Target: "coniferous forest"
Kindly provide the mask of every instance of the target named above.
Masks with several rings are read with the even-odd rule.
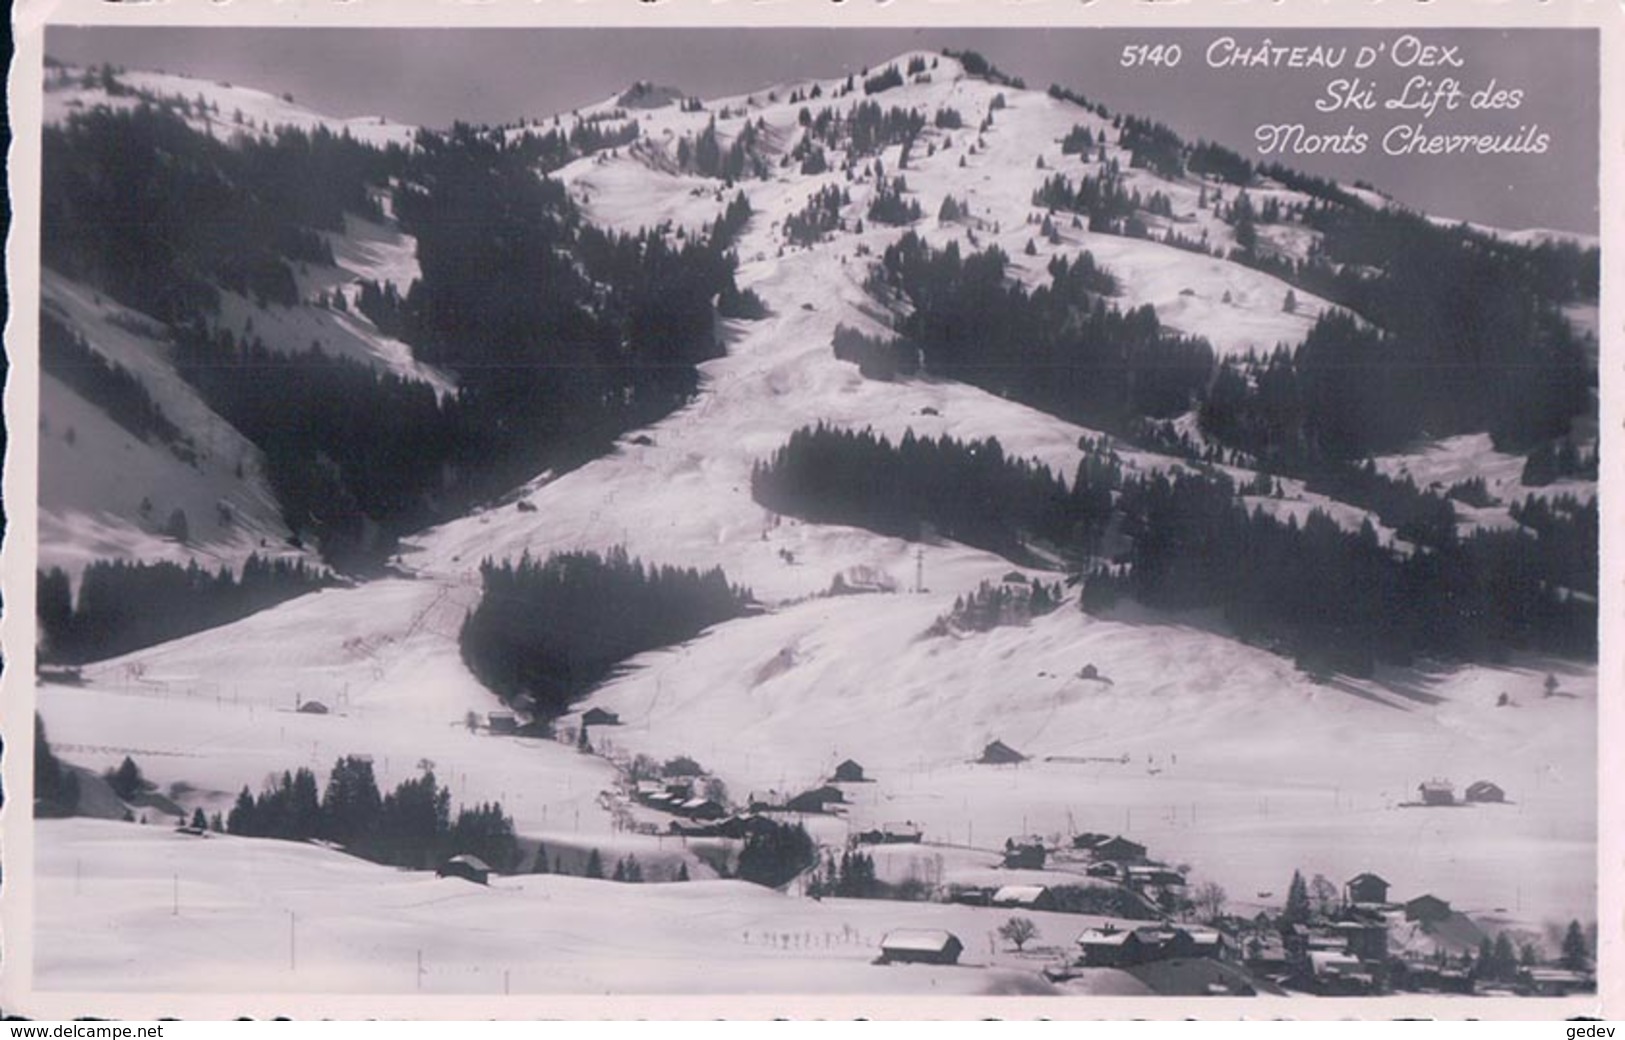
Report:
[[[1495,660],[1514,647],[1590,656],[1596,650],[1596,503],[1532,499],[1518,511],[1524,523],[1514,530],[1480,530],[1461,538],[1452,526],[1417,524],[1426,541],[1384,545],[1370,522],[1348,532],[1318,509],[1304,522],[1274,517],[1261,503],[1249,509],[1245,495],[1269,494],[1264,487],[1240,486],[1209,466],[1148,475],[1127,473],[1109,450],[1090,444],[1070,486],[1042,464],[1006,457],[995,441],[972,443],[906,436],[897,446],[874,434],[821,427],[800,430],[753,474],[753,491],[763,506],[812,521],[850,524],[913,540],[927,530],[1018,559],[1033,540],[1061,550],[1074,562],[1085,610],[1107,610],[1122,597],[1170,611],[1217,609],[1240,636],[1292,654],[1307,671],[1368,674],[1377,662],[1407,663],[1419,655]],[[1127,550],[1107,558],[1104,535],[1115,523],[1129,542]]]
[[[686,641],[712,625],[745,614],[751,599],[749,591],[730,585],[722,571],[647,565],[618,548],[603,556],[590,552],[561,553],[537,562],[526,555],[516,562],[482,563],[482,599],[465,621],[459,636],[463,659],[484,684],[511,702],[523,704],[547,718],[564,713],[574,700],[611,675],[617,665],[637,653]]]
[[[1030,292],[1006,278],[1008,259],[996,246],[962,257],[956,241],[939,251],[910,231],[886,249],[867,283],[871,292],[882,300],[908,303],[908,314],[896,322],[897,331],[919,347],[926,372],[969,382],[1071,420],[1119,430],[1139,416],[1170,417],[1190,409],[1207,381],[1215,360],[1206,341],[1163,331],[1150,305],[1123,311],[1107,301],[1117,282],[1086,253],[1070,263],[1059,256],[1050,265],[1051,282]]]
[[[331,584],[332,579],[301,561],[269,560],[251,554],[238,577],[226,566],[211,574],[194,561],[184,566],[169,562],[94,561],[85,568],[75,597],[67,574],[58,568],[37,574],[37,618],[40,631],[40,659],[46,662],[79,663],[107,658],[234,621],[281,602]]]
[[[325,791],[319,791],[314,773],[304,766],[269,780],[257,796],[244,786],[223,825],[229,834],[300,841],[318,838],[344,846],[348,852],[382,863],[415,869],[429,868],[453,854],[473,854],[498,871],[510,872],[518,866],[520,854],[512,820],[498,803],[483,803],[451,814],[451,789],[440,784],[431,770],[401,783],[391,792],[380,794],[370,758],[349,756],[335,761]]]
[[[752,496],[767,508],[813,522],[848,524],[915,541],[927,527],[943,537],[1011,557],[1024,557],[1029,541],[1064,541],[1069,517],[1066,486],[1051,471],[1028,461],[1007,457],[997,439],[966,443],[950,438],[917,437],[909,430],[897,445],[869,430],[850,431],[822,425],[798,430],[770,459],[757,465],[752,474]]]
[[[761,317],[760,302],[735,288],[729,243],[749,217],[749,205],[737,197],[715,227],[672,243],[661,232],[607,233],[585,224],[562,188],[534,170],[622,140],[609,132],[511,136],[461,123],[445,133],[420,132],[414,150],[375,148],[325,129],[238,135],[230,145],[189,127],[173,105],[143,101],[130,109],[77,112],[45,129],[44,262],[173,327],[179,367],[208,403],[264,447],[287,524],[334,564],[352,570],[384,558],[399,535],[505,489],[543,468],[572,466],[608,448],[620,431],[659,418],[688,399],[698,385],[694,365],[718,354],[715,300],[736,316]],[[424,360],[456,374],[460,389],[450,397],[326,354],[321,343],[267,346],[252,330],[229,330],[218,321],[221,290],[239,292],[261,307],[301,305],[295,274],[300,266],[333,262],[323,232],[343,230],[344,213],[379,217],[378,195],[392,184],[399,220],[417,240],[422,277],[409,287],[373,286],[362,301]],[[165,418],[119,381],[116,367],[92,384],[138,432],[166,436]],[[81,382],[93,378],[69,335],[52,335],[53,357],[70,357]]]

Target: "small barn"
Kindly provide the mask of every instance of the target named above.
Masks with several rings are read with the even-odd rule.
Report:
[[[1505,791],[1498,785],[1488,780],[1480,780],[1470,785],[1465,792],[1465,798],[1467,802],[1488,803],[1503,803],[1506,799]]]
[[[586,726],[601,725],[620,725],[618,714],[598,707],[592,707],[581,715],[581,725]]]
[[[964,948],[962,942],[953,934],[944,930],[900,929],[888,933],[882,938],[879,963],[923,963],[945,965],[955,965]]]
[[[1016,842],[1007,838],[1004,853],[1003,866],[1010,869],[1030,869],[1039,870],[1043,869],[1047,856],[1047,851],[1041,843],[1034,841]]]
[[[720,819],[728,815],[725,807],[713,800],[700,797],[696,797],[688,800],[675,807],[672,811],[692,819],[713,820]]]
[[[856,839],[860,844],[919,844],[922,840],[922,829],[911,821],[902,823],[889,823],[857,833]]]
[[[1387,902],[1387,895],[1390,883],[1374,873],[1364,872],[1348,880],[1345,885],[1346,901],[1352,904],[1383,904]]]
[[[1218,960],[1232,959],[1234,955],[1234,945],[1232,940],[1224,933],[1216,929],[1208,928],[1180,928],[1176,944],[1180,956],[1195,957]]]
[[[840,804],[845,802],[844,794],[836,787],[824,785],[794,796],[786,804],[786,809],[795,812],[818,813],[826,812],[828,804]]]
[[[1123,862],[1131,863],[1144,860],[1148,851],[1146,846],[1120,836],[1115,836],[1092,846],[1092,858],[1096,861]]]
[[[1130,865],[1127,870],[1126,882],[1137,887],[1183,887],[1186,883],[1185,877],[1176,871],[1164,866],[1144,864],[1146,865]]]
[[[511,734],[518,731],[518,722],[516,717],[512,712],[502,711],[488,712],[487,719],[488,730],[494,734]]]
[[[475,856],[467,854],[459,854],[446,859],[436,871],[437,877],[457,877],[483,885],[487,884],[492,869],[482,860]]]
[[[833,777],[834,782],[846,783],[865,782],[865,777],[863,767],[853,759],[847,759],[839,764],[835,769]]]
[[[301,702],[297,710],[300,713],[322,715],[328,714],[330,709],[322,702],[313,699]]]
[[[1042,885],[1006,885],[996,890],[991,899],[991,905],[997,907],[1018,908],[1044,911],[1056,909],[1055,899],[1049,888]]]
[[[1438,780],[1432,780],[1420,784],[1418,789],[1422,804],[1431,806],[1436,805],[1453,805],[1455,801],[1454,788],[1448,781]]]
[[[1150,942],[1137,931],[1120,929],[1109,925],[1098,929],[1088,929],[1079,935],[1076,941],[1080,948],[1082,963],[1090,967],[1123,967],[1142,963],[1158,956],[1159,942]]]
[[[1027,757],[997,739],[986,745],[978,761],[983,764],[1015,764],[1026,761]]]
[[[1404,904],[1405,916],[1407,921],[1419,921],[1425,924],[1439,922],[1449,919],[1453,912],[1448,902],[1430,894],[1425,894],[1412,899]]]

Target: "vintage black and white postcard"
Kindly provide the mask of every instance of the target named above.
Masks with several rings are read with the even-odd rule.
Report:
[[[1597,4],[1266,5],[835,5],[799,12],[743,5],[170,5],[23,4],[16,19],[5,574],[5,1005],[34,1016],[779,1014],[964,1016],[1537,1016],[1594,1013],[1619,992],[1620,799],[1609,788],[1621,680],[1618,589],[1603,580],[1602,511],[1618,493],[1618,286],[1602,259],[1619,246],[1621,10]]]

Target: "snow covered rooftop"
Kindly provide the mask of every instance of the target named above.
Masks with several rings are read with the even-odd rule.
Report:
[[[882,939],[881,946],[882,950],[901,950],[931,952],[941,952],[958,939],[951,933],[943,930],[899,929],[888,933]]]

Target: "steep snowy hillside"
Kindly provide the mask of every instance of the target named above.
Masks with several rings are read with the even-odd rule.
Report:
[[[132,433],[108,418],[106,408],[48,376],[42,383],[41,568],[61,567],[74,577],[95,559],[196,561],[208,568],[237,567],[247,555],[313,557],[292,543],[283,509],[266,479],[261,449],[213,411],[176,371],[173,329],[47,267],[41,306],[102,358],[130,373],[182,436],[173,449]],[[215,322],[245,340],[254,335],[272,351],[295,353],[319,344],[324,351],[451,393],[455,383],[445,374],[414,360],[409,347],[379,330],[355,305],[362,280],[407,287],[417,275],[415,241],[394,222],[383,194],[381,221],[347,214],[343,234],[328,234],[336,265],[302,262],[297,272],[297,302],[289,306],[224,292]],[[211,137],[272,139],[281,127],[351,136],[378,146],[409,146],[415,128],[368,120],[336,121],[251,88],[138,71],[110,74],[58,65],[47,78],[45,124],[58,127],[74,113],[184,100],[187,125]],[[171,521],[178,513],[186,518],[187,538],[175,538]],[[342,294],[349,305],[343,309],[325,302]]]
[[[547,317],[626,360],[649,305],[612,262],[665,243],[681,268],[744,197],[749,219],[729,232],[729,286],[700,299],[705,330],[733,287],[763,310],[715,319],[716,353],[655,358],[654,370],[698,372],[693,394],[627,383],[561,399],[609,416],[554,467],[535,466],[464,516],[440,508],[435,493],[490,460],[451,452],[400,513],[444,518],[406,535],[360,580],[42,681],[36,703],[59,756],[98,773],[133,758],[155,791],[137,807],[158,824],[168,806],[221,814],[286,771],[309,768],[320,787],[341,756],[366,757],[385,791],[432,769],[461,805],[500,801],[526,856],[579,873],[589,854],[636,857],[669,884],[633,886],[569,877],[499,877],[488,889],[367,864],[327,849],[233,836],[192,838],[107,820],[39,824],[38,978],[52,986],[186,990],[206,963],[211,987],[490,993],[640,991],[1051,992],[1037,973],[1091,918],[1038,912],[1046,952],[1020,955],[992,940],[1005,908],[825,900],[715,879],[738,863],[741,841],[673,837],[670,815],[633,804],[633,758],[696,758],[734,808],[814,789],[850,757],[868,773],[838,812],[797,817],[828,851],[866,828],[918,824],[923,845],[884,851],[882,871],[938,881],[995,875],[1007,838],[1119,831],[1229,891],[1233,909],[1279,908],[1292,875],[1382,873],[1401,900],[1432,891],[1464,910],[1533,929],[1595,912],[1597,670],[1594,652],[1418,653],[1355,676],[1316,666],[1268,630],[1245,633],[1221,609],[1079,608],[1092,567],[1127,569],[1139,530],[1120,512],[1102,550],[1037,544],[1018,561],[932,533],[909,539],[769,509],[752,493],[753,472],[805,426],[999,442],[1007,459],[1035,459],[1071,484],[1083,463],[1111,452],[1124,480],[1178,475],[1219,485],[1240,516],[1340,545],[1390,575],[1416,558],[1468,567],[1454,535],[1520,531],[1511,509],[1530,496],[1591,502],[1597,486],[1578,458],[1540,487],[1525,485],[1525,459],[1477,431],[1380,455],[1367,479],[1407,477],[1425,491],[1482,479],[1488,504],[1459,507],[1436,543],[1395,521],[1375,494],[1336,496],[1297,458],[1278,465],[1213,435],[1193,394],[1155,423],[1070,421],[1010,395],[925,370],[897,380],[869,378],[831,348],[840,328],[886,337],[916,305],[876,291],[877,264],[908,230],[941,256],[1001,249],[1010,281],[1037,295],[1086,252],[1116,280],[1094,310],[1154,308],[1151,333],[1203,338],[1215,367],[1324,335],[1329,300],[1285,279],[1324,237],[1302,221],[1220,217],[1244,193],[1216,176],[1136,166],[1117,122],[1072,100],[968,75],[955,58],[918,52],[889,64],[922,70],[869,98],[840,79],[794,83],[748,96],[635,107],[622,95],[571,116],[600,146],[507,183],[448,164],[371,190],[370,210],[320,233],[334,260],[289,261],[292,304],[222,290],[208,335],[280,354],[362,362],[460,433],[491,415],[569,431],[553,399],[503,399],[500,374],[603,369],[589,352],[535,364],[482,343],[421,341],[359,306],[364,282],[425,304],[459,230],[432,192],[455,175],[530,203],[566,191],[584,223],[646,238],[574,238],[576,210],[507,213],[553,265],[510,287],[507,271],[453,270],[468,299],[583,287]],[[43,308],[137,379],[184,437],[190,453],[135,437],[60,380],[43,381],[40,566],[77,570],[96,557],[241,560],[251,553],[300,554],[266,473],[268,451],[221,418],[177,368],[178,340],[204,335],[116,305],[82,282],[48,270]],[[632,659],[562,718],[506,733],[511,710],[470,670],[458,633],[482,598],[481,563],[618,547],[653,567],[718,568],[755,597],[748,614]],[[188,125],[224,136],[286,124],[407,146],[410,129],[371,121],[328,121],[266,94],[133,72],[119,80],[155,95],[201,96]],[[1055,611],[978,631],[945,620],[965,596],[1021,578],[1065,585]],[[807,144],[819,107],[917,109],[923,124],[905,145]],[[981,970],[872,967],[875,938],[896,926],[954,929]],[[1130,226],[1034,203],[1054,175],[1109,180],[1140,199]],[[425,450],[371,398],[357,401],[351,440],[383,437],[360,471]],[[47,118],[139,100],[70,69],[52,78]],[[1410,805],[1433,778],[1500,783],[1509,801],[1441,810]],[[1260,171],[1244,192],[1259,213],[1321,205],[1314,196]],[[1067,992],[1139,993],[1132,977],[1100,970]],[[1304,573],[1319,610],[1361,591]],[[692,156],[702,146],[749,173],[702,174]],[[525,126],[498,134],[515,155],[545,148]],[[976,762],[994,740],[1027,756],[1018,766]],[[299,962],[282,974],[289,917],[299,920]],[[621,325],[592,325],[624,296],[634,298]],[[1239,386],[1256,393],[1263,369],[1235,368]],[[185,540],[163,534],[175,510],[189,518]],[[418,976],[413,954],[432,937],[436,951]],[[1122,485],[1104,494],[1107,513],[1132,496]],[[323,450],[299,473],[338,469]],[[1252,233],[1251,262],[1225,258]],[[619,719],[580,729],[590,707]]]

